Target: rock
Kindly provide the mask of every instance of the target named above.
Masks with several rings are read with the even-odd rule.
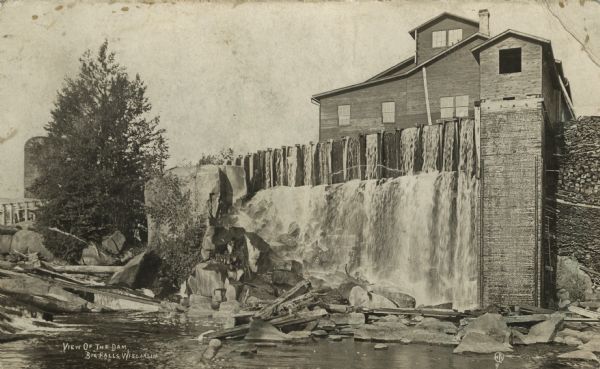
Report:
[[[365,315],[361,313],[334,313],[330,315],[330,320],[334,322],[336,326],[337,325],[344,325],[359,326],[365,324]]]
[[[453,335],[457,334],[458,329],[452,322],[446,321],[442,321],[438,319],[430,317],[426,317],[415,326],[423,329],[439,331],[444,333]]]
[[[592,282],[590,277],[583,271],[579,268],[579,264],[577,261],[566,256],[558,256],[557,264],[556,287],[559,291],[563,289],[570,294],[564,300],[579,301],[587,300],[585,293],[592,290]],[[561,300],[559,296],[559,301]]]
[[[538,343],[548,343],[553,341],[560,326],[563,321],[564,317],[562,314],[553,314],[550,319],[536,324],[530,328],[529,333],[520,337],[521,341],[526,345]]]
[[[277,347],[277,344],[270,342],[256,342],[255,345],[257,347]]]
[[[231,311],[222,311],[218,310],[220,311],[214,311],[212,314],[212,318],[215,324],[222,326],[223,329],[227,329],[232,328],[235,326],[235,319],[233,315],[234,313]]]
[[[283,270],[274,270],[272,273],[272,279],[274,284],[278,285],[289,286],[293,286],[303,280],[303,277],[291,271]]]
[[[580,350],[584,350],[594,352],[600,352],[600,339],[593,339],[584,344],[582,344],[578,347]],[[565,341],[566,343],[566,339],[565,337]],[[573,337],[568,337],[571,338]]]
[[[459,345],[454,349],[453,353],[484,353],[507,352],[511,352],[512,349],[508,343],[503,343],[487,335],[473,331],[471,331],[466,333]]]
[[[225,301],[221,303],[219,307],[219,311],[226,312],[234,313],[238,313],[241,309],[240,303],[238,301],[232,300],[234,301]]]
[[[432,344],[439,345],[455,345],[458,343],[454,336],[436,331],[430,331],[415,327],[406,327],[400,328],[391,326],[366,324],[359,328],[355,328],[354,333],[354,340],[359,341],[394,342],[411,342]],[[387,324],[402,324],[398,322],[390,322]]]
[[[217,354],[222,345],[221,341],[217,339],[210,339],[209,343],[207,348],[203,354],[203,359],[206,360],[212,360]]]
[[[329,340],[339,342],[340,340],[341,342],[344,337],[341,335],[329,335],[328,338]]]
[[[348,299],[351,306],[357,307],[361,307],[370,309],[383,308],[396,308],[397,306],[391,301],[385,297],[377,294],[368,292],[360,286],[354,286],[351,290]]]
[[[91,243],[82,251],[82,261],[84,265],[111,265],[115,264],[116,259],[103,252],[98,250],[95,244]]]
[[[240,352],[238,353],[242,356],[253,356],[257,354],[258,352],[256,345],[245,345],[243,346],[235,349],[235,352]]]
[[[470,322],[465,328],[465,336],[470,332],[480,333],[483,335],[488,336],[500,343],[504,343],[508,344],[510,341],[511,332],[500,314],[492,313],[487,313]]]
[[[579,346],[583,344],[583,342],[579,339],[575,337],[568,336],[563,339],[562,338],[562,343],[563,343],[570,346]],[[556,341],[556,336],[555,338],[555,343]]]
[[[260,301],[267,301],[275,299],[275,291],[272,285],[266,282],[259,279],[254,279],[252,285],[244,284],[239,295],[240,302],[244,305],[252,305],[250,299],[254,298],[257,302]]]
[[[11,246],[11,250],[13,250],[23,254],[27,254],[38,253],[43,259],[51,262],[54,258],[53,254],[45,248],[44,243],[44,239],[42,235],[36,232],[29,230],[18,230],[12,237]]]
[[[211,264],[203,262],[196,265],[187,281],[188,287],[192,293],[203,296],[212,298],[217,290],[224,290],[225,286],[226,270],[219,264]]]
[[[381,343],[377,344],[375,344],[374,347],[375,350],[387,350],[388,348],[389,347],[385,344]]]
[[[249,331],[244,338],[248,341],[271,342],[288,343],[292,343],[306,341],[306,337],[294,337],[293,335],[289,335],[282,332],[269,323],[261,320],[251,320],[249,327]],[[311,332],[305,332],[309,334]]]
[[[238,290],[234,285],[230,284],[229,280],[227,278],[224,284],[225,290],[225,301],[236,301],[238,296]]]
[[[7,254],[9,253],[11,249],[12,235],[8,234],[0,234],[0,255],[3,254]]]
[[[578,339],[585,343],[596,339],[600,339],[600,335],[593,331],[587,331],[581,332],[573,329],[565,328],[557,333],[556,338],[565,340],[568,337],[573,337]]]
[[[558,355],[557,358],[561,359],[576,360],[593,361],[598,362],[598,359],[595,354],[590,351],[582,350],[577,350],[575,351],[569,352]]]
[[[565,310],[573,303],[568,299],[564,299],[566,300],[559,300],[558,305],[559,310]]]
[[[319,330],[312,331],[311,334],[312,336],[322,338],[322,337],[326,337],[328,336],[328,332],[324,330],[319,329]]]
[[[412,318],[412,320],[416,322],[420,322],[423,321],[424,317],[421,315],[414,315]]]
[[[118,230],[103,238],[102,243],[102,249],[114,255],[120,254],[126,240],[125,236]]]
[[[336,324],[333,320],[329,319],[320,319],[318,322],[317,328],[320,329],[328,331],[331,330],[335,329],[336,325]]]
[[[121,271],[115,273],[110,279],[108,283],[110,285],[117,285],[126,286],[135,289],[148,287],[152,285],[158,273],[161,263],[160,257],[154,251],[146,251],[136,256],[127,263]]]
[[[388,286],[383,286],[375,285],[371,287],[373,292],[386,298],[391,301],[397,306],[394,307],[405,308],[414,308],[416,303],[415,298],[405,293]]]
[[[354,335],[354,331],[355,327],[347,326],[349,327],[344,327],[340,329],[338,333],[341,335],[353,336]]]

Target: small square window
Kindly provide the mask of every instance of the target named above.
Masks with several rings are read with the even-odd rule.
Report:
[[[516,73],[521,72],[521,61],[522,63],[521,54],[521,48],[513,48],[511,49],[507,49],[499,50],[499,73],[502,74]]]
[[[456,44],[462,40],[462,29],[454,29],[448,31],[448,46],[450,46]]]
[[[340,126],[345,126],[350,125],[350,105],[339,105],[338,108],[338,122]]]
[[[385,123],[394,123],[395,121],[395,102],[383,102],[382,105],[382,122]]]
[[[462,96],[456,96],[455,100],[456,108],[456,117],[468,117],[469,100],[469,96],[468,95],[464,95]]]
[[[432,47],[434,48],[445,47],[446,45],[446,32],[445,30],[443,31],[436,31],[432,32]]]
[[[450,118],[454,117],[454,97],[442,97],[440,100],[440,106],[441,118]]]

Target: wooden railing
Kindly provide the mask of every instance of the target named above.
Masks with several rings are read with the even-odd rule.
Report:
[[[37,199],[26,198],[24,199],[0,199],[0,225],[13,225],[24,221],[35,220],[37,207],[41,204],[41,200]]]

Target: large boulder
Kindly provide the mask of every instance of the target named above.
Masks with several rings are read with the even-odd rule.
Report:
[[[154,251],[146,251],[134,257],[125,265],[123,270],[115,273],[110,279],[108,283],[110,285],[118,285],[125,286],[136,289],[152,286],[158,274],[161,263],[160,257]]]
[[[203,262],[196,265],[193,270],[192,274],[187,281],[188,287],[193,294],[208,297],[213,297],[217,291],[221,291],[225,291],[225,283],[227,275],[227,270],[225,270],[221,264],[212,264]]]
[[[102,243],[102,249],[114,255],[118,255],[122,250],[126,240],[125,236],[118,230],[103,238]]]
[[[568,292],[568,295],[571,301],[584,301],[587,291],[589,293],[592,289],[592,282],[590,277],[579,268],[579,263],[575,260],[565,256],[559,256],[557,262],[557,278],[556,282],[557,290],[563,289]]]
[[[397,307],[404,308],[414,308],[416,303],[415,298],[403,292],[388,286],[375,285],[370,287],[373,292],[379,295],[383,296],[393,302]]]
[[[472,331],[467,333],[462,339],[461,343],[454,349],[453,353],[486,353],[486,354],[498,352],[511,352],[512,350],[511,346],[507,343],[502,343],[487,335],[477,332]]]
[[[470,332],[476,332],[488,336],[501,343],[510,343],[511,332],[500,314],[492,313],[487,313],[471,321],[465,329],[465,335]]]
[[[92,243],[82,251],[82,261],[84,265],[112,265],[116,262],[115,258],[99,250],[96,245]]]
[[[526,344],[547,343],[552,342],[556,335],[558,328],[559,330],[562,322],[563,322],[564,316],[561,314],[554,314],[547,320],[539,323],[532,326],[527,335],[522,335],[518,334],[518,337],[522,343]]]
[[[597,362],[599,361],[597,357],[593,352],[585,350],[578,350],[574,351],[561,354],[556,357],[559,359],[566,359],[570,361],[574,360],[589,361]]]
[[[54,257],[52,253],[45,248],[44,243],[44,237],[40,234],[36,232],[29,230],[20,230],[12,236],[11,246],[11,250],[24,254],[38,253],[46,260],[50,261],[54,259]]]
[[[371,309],[384,308],[395,308],[398,306],[385,297],[377,294],[368,292],[360,286],[355,286],[351,289],[348,300],[349,300],[351,306]]]

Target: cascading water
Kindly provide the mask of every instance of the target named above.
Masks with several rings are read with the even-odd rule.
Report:
[[[259,192],[238,211],[238,223],[250,231],[256,232],[283,256],[303,261],[306,271],[315,275],[339,272],[357,273],[372,283],[397,289],[414,296],[419,304],[432,304],[453,302],[455,308],[464,309],[477,306],[477,252],[475,232],[478,186],[475,170],[473,123],[468,121],[460,125],[459,171],[438,172],[433,165],[435,152],[447,152],[441,148],[446,141],[441,138],[439,126],[423,130],[422,153],[417,143],[420,133],[414,128],[403,130],[401,137],[401,152],[403,171],[412,174],[415,157],[422,155],[424,172],[385,180],[355,180],[331,186],[276,187]],[[320,154],[329,149],[321,146]],[[369,141],[367,141],[367,156],[369,152]]]
[[[423,126],[422,145],[422,153],[423,163],[422,172],[431,172],[438,171],[438,161],[440,153],[440,142],[442,135],[442,125]]]

